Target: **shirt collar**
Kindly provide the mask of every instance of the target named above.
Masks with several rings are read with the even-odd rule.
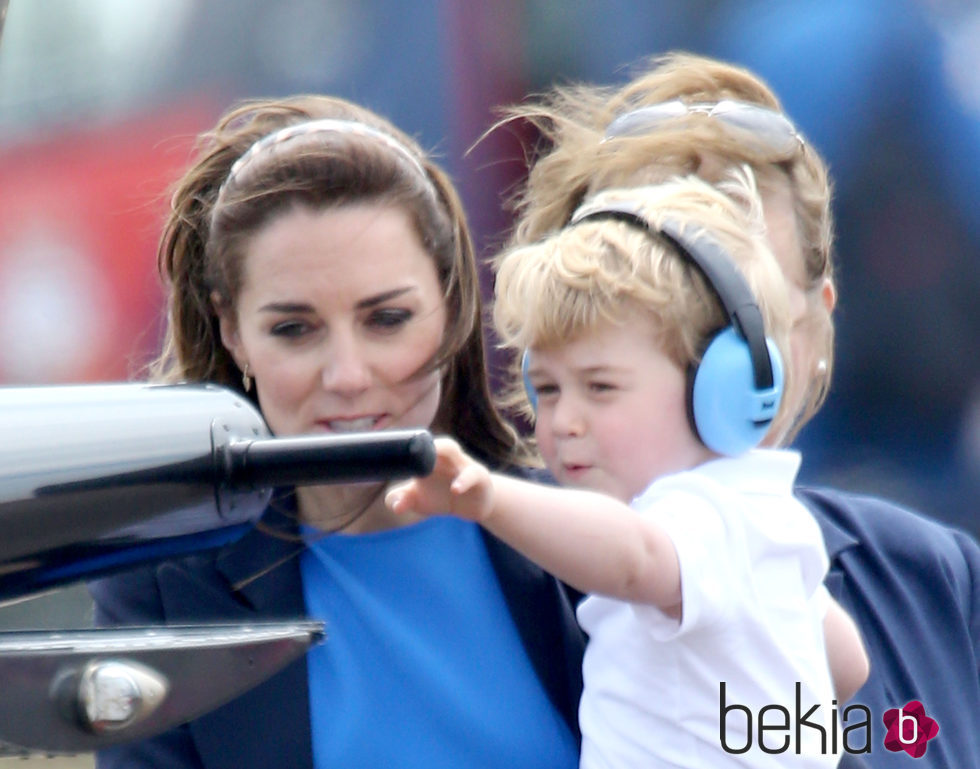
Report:
[[[801,460],[800,452],[789,449],[756,449],[735,457],[720,457],[684,471],[654,479],[647,488],[636,497],[636,501],[655,489],[657,494],[666,484],[683,483],[684,476],[699,476],[739,492],[766,495],[791,495]]]
[[[735,457],[724,457],[707,462],[692,470],[738,491],[776,495],[791,494],[801,462],[801,456],[798,451],[789,449],[756,449]]]

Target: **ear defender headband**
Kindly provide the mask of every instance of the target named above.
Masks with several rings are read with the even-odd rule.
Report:
[[[705,446],[722,455],[738,455],[761,443],[778,410],[784,387],[784,370],[778,348],[766,335],[761,312],[748,284],[725,250],[713,239],[703,237],[695,241],[685,238],[678,222],[667,219],[659,229],[653,227],[642,214],[638,206],[623,202],[585,210],[573,217],[570,224],[596,220],[617,220],[642,230],[650,236],[666,240],[684,260],[699,270],[729,318],[729,323],[710,338],[698,364],[691,366],[688,372],[688,414],[692,429]],[[532,407],[536,409],[537,397],[527,375],[529,357],[526,350],[522,359],[522,374]]]

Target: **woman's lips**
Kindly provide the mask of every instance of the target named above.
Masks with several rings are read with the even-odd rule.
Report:
[[[363,432],[375,430],[381,421],[382,417],[377,415],[344,418],[337,418],[321,420],[317,422],[318,425],[327,429],[332,432],[340,433],[351,432]]]

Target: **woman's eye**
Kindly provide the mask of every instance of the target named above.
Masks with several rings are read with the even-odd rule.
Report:
[[[534,385],[534,389],[539,397],[545,397],[554,395],[559,392],[557,385],[545,383],[538,385]]]
[[[290,320],[277,323],[270,329],[271,336],[294,338],[301,336],[309,330],[309,324],[301,321]]]
[[[409,310],[405,309],[391,308],[384,308],[372,312],[368,319],[368,325],[372,327],[384,330],[393,330],[403,325],[411,318],[413,313]]]
[[[615,385],[607,382],[592,382],[588,384],[591,392],[598,393],[604,393],[612,391],[616,389]]]

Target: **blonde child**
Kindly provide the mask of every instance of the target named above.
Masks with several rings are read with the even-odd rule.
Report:
[[[836,704],[848,698],[867,678],[867,660],[854,624],[821,585],[828,564],[818,525],[791,493],[800,455],[787,449],[755,449],[769,431],[782,431],[793,415],[779,404],[787,384],[781,362],[788,345],[789,311],[784,280],[766,242],[761,206],[750,170],[743,169],[715,188],[689,176],[659,186],[605,191],[584,202],[566,227],[541,242],[506,252],[497,263],[495,321],[503,343],[523,357],[526,402],[533,410],[536,443],[548,469],[565,490],[493,474],[448,439],[439,439],[435,473],[391,489],[386,502],[396,512],[455,515],[478,523],[586,595],[577,616],[590,638],[584,662],[585,689],[580,706],[583,767],[836,766]]]

